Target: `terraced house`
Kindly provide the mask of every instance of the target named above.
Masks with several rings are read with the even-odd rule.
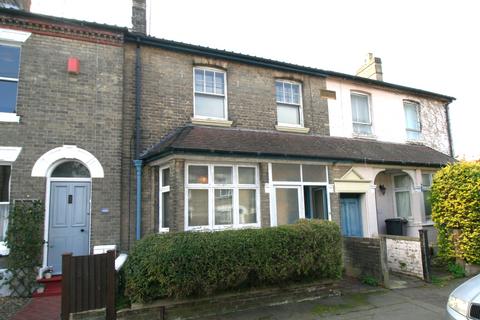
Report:
[[[357,76],[350,75],[151,37],[145,34],[145,2],[134,0],[133,5],[133,30],[44,16],[0,8],[0,168],[2,223],[6,225],[8,208],[16,199],[40,199],[46,203],[44,263],[60,273],[59,257],[62,252],[91,253],[96,245],[113,245],[127,251],[133,241],[147,234],[163,232],[265,227],[293,223],[299,219],[326,219],[338,222],[347,236],[375,237],[385,232],[385,218],[403,217],[408,220],[408,234],[417,236],[417,229],[430,225],[428,197],[431,174],[453,159],[449,130],[448,105],[454,98],[440,94],[382,82],[380,60],[370,57]]]
[[[61,272],[61,254],[68,251],[77,254],[89,254],[94,245],[117,244],[120,238],[121,194],[122,101],[123,83],[123,31],[118,28],[59,18],[43,16],[8,7],[0,9],[0,227],[0,255],[9,254],[3,243],[8,223],[9,208],[20,200],[41,200],[46,207],[43,226],[39,226],[43,231],[45,242],[42,259],[44,266],[53,266],[55,273]]]
[[[431,227],[429,200],[429,190],[432,174],[440,167],[453,160],[447,105],[455,98],[418,89],[382,82],[381,60],[370,55],[356,76],[311,68],[219,50],[159,39],[131,33],[126,39],[126,87],[133,87],[136,79],[141,79],[137,100],[141,102],[141,113],[138,124],[141,128],[142,194],[142,233],[274,226],[291,223],[302,218],[333,219],[341,225],[345,235],[371,237],[386,232],[385,219],[401,217],[408,221],[406,234],[418,237],[418,229]],[[134,92],[127,89],[125,104],[134,106]],[[136,55],[141,62],[136,74],[133,60]]]

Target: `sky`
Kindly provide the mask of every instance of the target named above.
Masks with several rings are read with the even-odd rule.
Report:
[[[480,159],[480,107],[477,99],[480,83],[477,79],[480,69],[480,21],[478,17],[480,2],[472,0],[445,1],[441,0],[404,0],[400,1],[362,0],[298,0],[294,1],[278,0],[273,1],[247,0],[238,1],[218,0],[169,0],[147,0],[148,31],[152,36],[253,55],[318,68],[352,74],[361,66],[367,53],[371,52],[382,59],[384,81],[422,89],[456,97],[456,101],[451,104],[451,120],[455,155],[469,159]],[[131,27],[131,0],[32,0],[32,12],[123,26]]]

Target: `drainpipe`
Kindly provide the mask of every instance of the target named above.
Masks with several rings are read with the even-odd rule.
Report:
[[[139,41],[137,40],[135,67],[135,158],[134,163],[136,174],[136,212],[135,216],[136,226],[136,240],[139,240],[141,237],[141,232],[142,192],[142,160],[139,159],[140,155],[141,139],[141,87],[141,50]]]
[[[454,155],[453,144],[451,131],[451,127],[449,111],[449,104],[451,103],[447,103],[443,106],[445,107],[446,121],[448,138],[449,144],[449,149],[450,155],[453,159]]]

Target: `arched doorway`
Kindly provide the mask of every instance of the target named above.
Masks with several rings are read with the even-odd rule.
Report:
[[[89,170],[83,163],[73,160],[64,160],[57,163],[52,167],[48,183],[47,201],[48,211],[47,256],[46,265],[53,267],[53,273],[58,274],[62,272],[62,267],[61,262],[63,253],[70,252],[76,255],[89,255],[90,222],[91,182],[91,175]]]

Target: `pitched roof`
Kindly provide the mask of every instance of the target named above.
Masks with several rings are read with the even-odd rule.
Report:
[[[123,33],[125,41],[128,41],[175,51],[180,52],[200,55],[254,65],[285,71],[295,72],[322,77],[333,77],[367,84],[373,86],[412,93],[421,96],[434,98],[447,102],[451,102],[456,99],[454,97],[416,88],[361,77],[344,73],[299,65],[255,56],[229,51],[164,39],[154,37],[132,32],[126,28],[122,27],[73,19],[62,18],[12,9],[2,8],[0,5],[0,13],[6,13],[27,18],[35,18],[44,19],[55,23],[88,27],[114,32],[118,32]],[[10,2],[14,0],[4,0]]]
[[[451,102],[456,99],[454,97],[420,89],[367,78],[334,71],[320,69],[264,58],[235,52],[196,45],[175,41],[153,37],[131,32],[125,33],[125,40],[151,46],[165,49],[184,53],[201,55],[218,59],[223,59],[243,63],[290,72],[295,72],[322,77],[333,77],[388,89],[412,93],[420,96],[433,98],[447,102]]]
[[[217,128],[197,126],[185,126],[174,131],[169,134],[157,144],[144,152],[141,157],[147,163],[173,153],[190,153],[234,155],[261,157],[293,158],[318,160],[386,164],[408,165],[438,167],[456,160],[429,147],[421,145],[390,143],[362,139],[296,134],[268,131],[250,130],[234,128]]]

